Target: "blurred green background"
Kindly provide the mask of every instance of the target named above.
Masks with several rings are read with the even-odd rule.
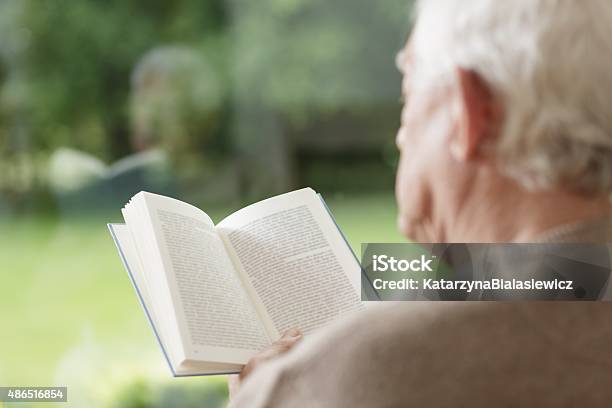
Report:
[[[0,385],[68,385],[69,403],[61,406],[90,407],[181,407],[222,406],[226,403],[225,377],[172,379],[106,230],[106,222],[121,222],[120,207],[140,189],[173,196],[201,207],[216,221],[248,203],[307,185],[323,194],[356,252],[361,242],[402,242],[395,226],[394,175],[397,156],[393,139],[399,123],[400,76],[394,65],[395,54],[402,47],[410,29],[411,0],[262,0],[255,2],[236,0],[0,0],[0,322]]]

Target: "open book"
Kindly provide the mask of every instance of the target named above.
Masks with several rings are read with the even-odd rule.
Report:
[[[125,224],[108,224],[123,261],[172,371],[175,376],[231,373],[239,371],[251,356],[278,338],[287,329],[298,327],[306,335],[344,314],[360,309],[360,266],[321,198],[310,187],[267,199],[239,210],[215,225],[207,214],[195,207],[178,200],[146,192],[137,193],[122,210]]]

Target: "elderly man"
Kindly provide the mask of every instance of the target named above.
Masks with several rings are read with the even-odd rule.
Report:
[[[399,227],[409,239],[425,242],[612,242],[609,194],[612,190],[612,3],[607,0],[469,0],[421,0],[414,32],[397,61],[402,72],[405,103],[397,143],[401,153],[396,192],[399,206]],[[289,333],[246,366],[231,404],[236,407],[550,406],[608,406],[612,405],[612,307],[607,303],[529,302],[435,303],[403,302],[376,307],[300,341],[299,332]]]

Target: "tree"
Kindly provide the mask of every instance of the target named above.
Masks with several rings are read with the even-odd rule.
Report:
[[[204,2],[192,0],[167,1],[159,0],[84,1],[80,0],[16,0],[20,6],[18,30],[25,34],[28,45],[22,51],[18,68],[23,74],[28,94],[25,102],[33,147],[46,149],[67,145],[110,158],[119,157],[129,152],[128,135],[129,131],[128,104],[130,88],[130,74],[138,59],[150,49],[161,44],[178,42],[204,48],[208,44],[213,44],[225,26],[225,17],[221,0]]]

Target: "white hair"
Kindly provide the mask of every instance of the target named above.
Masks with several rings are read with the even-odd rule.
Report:
[[[496,151],[504,170],[529,188],[552,188],[560,186],[595,193],[608,193],[612,191],[612,0],[468,0],[419,0],[417,12],[418,17],[411,41],[411,56],[416,62],[413,82],[419,82],[432,75],[441,81],[457,66],[474,71],[488,84],[504,106],[504,123]]]

